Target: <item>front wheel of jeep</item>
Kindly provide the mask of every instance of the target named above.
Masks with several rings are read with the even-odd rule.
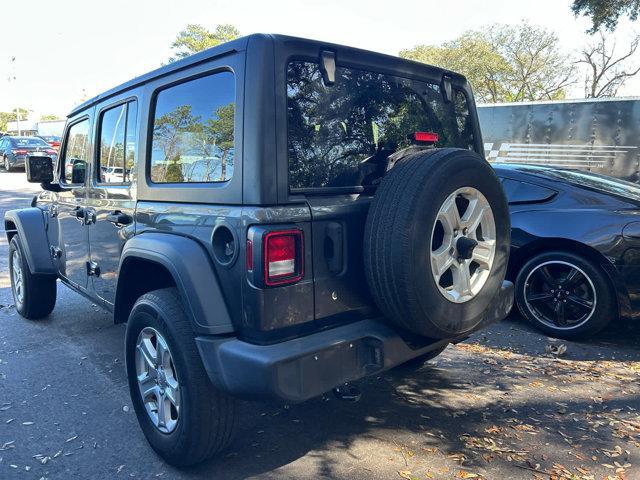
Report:
[[[16,310],[22,317],[32,320],[40,319],[49,315],[55,306],[57,289],[56,278],[51,275],[44,276],[31,273],[26,259],[23,245],[19,236],[14,234],[9,246],[9,268],[13,298]]]
[[[210,458],[229,444],[235,424],[235,400],[216,389],[209,380],[199,355],[191,325],[175,287],[150,292],[140,297],[134,305],[128,320],[125,343],[126,366],[131,397],[138,421],[150,445],[167,463],[180,467],[194,465]]]

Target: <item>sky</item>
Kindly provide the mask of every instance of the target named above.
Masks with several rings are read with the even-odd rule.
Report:
[[[8,2],[2,9],[2,37],[0,41],[0,111],[7,111],[18,105],[31,109],[34,117],[44,114],[64,115],[85,96],[90,97],[159,66],[171,55],[170,45],[178,32],[188,23],[199,23],[212,29],[219,23],[232,23],[244,34],[259,32],[286,34],[323,40],[391,54],[418,44],[437,44],[454,38],[468,29],[476,29],[496,23],[517,23],[522,20],[554,30],[559,36],[561,47],[567,51],[577,51],[587,40],[588,19],[573,17],[568,0],[515,1],[511,0],[460,0],[451,3],[431,0],[326,0],[311,2],[300,0],[180,0],[31,0],[27,9],[24,2]],[[640,22],[623,21],[615,33],[621,47],[634,31],[640,32]],[[640,75],[618,94],[627,96],[640,96]],[[583,87],[579,83],[569,93],[571,97],[583,97]],[[15,57],[15,82],[7,81],[12,74],[11,57]]]

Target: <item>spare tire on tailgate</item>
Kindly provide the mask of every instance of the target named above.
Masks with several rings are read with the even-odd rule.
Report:
[[[468,150],[446,148],[412,152],[402,158],[386,173],[373,198],[366,222],[364,242],[364,259],[367,281],[377,306],[390,322],[413,333],[433,338],[450,338],[470,332],[479,324],[498,293],[506,273],[510,243],[510,222],[507,202],[498,178],[490,165],[476,153]]]

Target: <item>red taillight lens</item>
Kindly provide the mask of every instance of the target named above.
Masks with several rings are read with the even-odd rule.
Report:
[[[16,155],[25,155],[29,152],[27,150],[19,149],[15,149],[17,150],[12,150],[13,154]]]
[[[435,143],[439,140],[437,139],[439,138],[437,133],[429,132],[415,132],[414,135],[414,140],[417,142],[424,142]]]
[[[56,154],[56,151],[52,149],[48,149],[47,151],[46,149],[46,153],[52,155]]]
[[[299,281],[303,276],[303,236],[301,230],[287,230],[285,231],[275,231],[266,233],[263,240],[264,272],[264,276],[265,284],[269,286],[287,284]]]

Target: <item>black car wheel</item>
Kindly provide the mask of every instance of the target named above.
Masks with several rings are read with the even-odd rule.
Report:
[[[617,310],[614,292],[606,274],[599,265],[583,257],[566,252],[547,252],[536,256],[528,261],[518,274],[516,281],[516,301],[522,315],[538,328],[551,336],[570,339],[591,335],[599,331],[615,318]]]
[[[227,446],[230,441],[235,424],[235,400],[217,389],[210,381],[202,363],[196,344],[190,320],[186,316],[178,293],[174,287],[150,292],[140,297],[136,302],[129,316],[125,338],[125,357],[130,393],[139,424],[152,448],[166,461],[175,466],[188,466],[204,461]]]
[[[9,172],[11,171],[11,167],[8,159],[5,155],[4,160],[4,164],[3,164],[5,171]]]

